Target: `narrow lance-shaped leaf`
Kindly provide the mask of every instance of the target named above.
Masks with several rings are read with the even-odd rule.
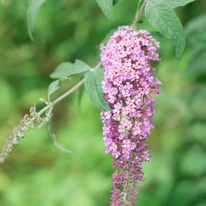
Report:
[[[54,81],[49,85],[48,92],[48,100],[50,100],[50,98],[51,94],[52,94],[60,88],[60,80],[59,79]]]
[[[65,148],[60,144],[57,142],[55,133],[53,132],[52,127],[52,120],[51,117],[48,123],[48,129],[50,137],[54,145],[60,150],[66,153],[71,153],[73,152]]]
[[[60,64],[50,76],[52,78],[65,78],[72,75],[77,74],[83,73],[89,71],[91,68],[85,63],[79,60],[77,60],[73,63],[68,62],[62,63]]]
[[[110,110],[110,108],[106,101],[105,101],[101,83],[103,80],[104,75],[103,72],[102,68],[98,68],[95,70],[91,71],[87,73],[86,72],[85,79],[85,88],[88,95],[91,100],[96,106],[102,110]]]
[[[165,0],[149,0],[145,7],[145,14],[148,20],[161,34],[167,38],[172,39],[175,45],[176,49],[176,55],[178,59],[180,59],[183,53],[185,46],[185,38],[184,31],[182,27],[182,25],[175,13]]]
[[[166,0],[170,7],[173,8],[174,8],[187,5],[188,4],[195,1],[196,0]]]
[[[29,3],[29,7],[27,12],[28,18],[28,32],[31,39],[33,39],[32,32],[34,28],[35,22],[37,15],[39,12],[40,8],[44,2],[48,1],[46,0],[29,0],[28,3]]]
[[[107,18],[113,21],[114,20],[113,7],[113,0],[96,0],[97,3]]]

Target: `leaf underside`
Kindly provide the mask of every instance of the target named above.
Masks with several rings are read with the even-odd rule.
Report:
[[[52,94],[60,88],[60,80],[59,79],[54,81],[49,85],[48,92],[48,100],[50,100],[50,98],[51,94]]]
[[[69,76],[82,73],[89,71],[91,68],[85,63],[79,60],[77,60],[73,63],[68,62],[62,63],[60,64],[50,76],[52,78],[67,78]]]

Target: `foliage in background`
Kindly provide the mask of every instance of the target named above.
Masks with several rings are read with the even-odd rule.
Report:
[[[73,61],[78,58],[95,65],[97,61],[96,54],[101,41],[110,29],[132,21],[135,10],[136,2],[129,3],[125,1],[116,5],[114,10],[116,21],[110,24],[101,13],[94,0],[82,1],[49,1],[43,5],[37,18],[34,42],[31,42],[27,34],[27,1],[18,0],[12,1],[7,0],[0,8],[0,61],[1,69],[0,88],[2,97],[0,103],[1,109],[0,126],[1,137],[0,141],[2,146],[11,128],[17,124],[22,116],[34,102],[38,102],[39,97],[47,95],[47,88],[51,80],[47,77],[61,61]],[[56,108],[58,114],[54,113],[54,123],[60,142],[73,150],[74,154],[68,156],[55,148],[50,141],[46,130],[31,131],[9,158],[7,162],[0,169],[0,202],[2,206],[18,205],[89,205],[108,205],[110,196],[109,192],[110,188],[112,171],[110,158],[104,154],[104,147],[101,138],[101,124],[99,118],[99,110],[95,108],[84,95],[81,107],[81,114],[77,111],[76,104],[78,94],[74,93],[68,101],[64,101]],[[146,181],[139,197],[139,205],[150,205],[154,206],[175,205],[198,206],[205,205],[205,169],[204,165],[205,159],[205,111],[204,107],[205,97],[205,65],[200,61],[196,61],[197,57],[204,60],[204,46],[205,40],[204,19],[200,27],[193,27],[188,23],[188,39],[198,40],[188,47],[181,61],[177,61],[173,55],[173,47],[170,41],[160,39],[162,47],[160,52],[164,54],[165,60],[158,68],[158,77],[163,80],[162,92],[156,109],[160,112],[155,115],[156,129],[150,138],[153,157],[150,164],[145,165]],[[205,7],[205,1],[199,1],[180,9],[181,19],[186,23],[192,18],[191,22],[204,18],[198,15],[203,12]],[[78,76],[62,83],[61,92],[65,91],[79,80]],[[149,24],[142,26],[154,30]],[[199,22],[194,22],[195,26]],[[196,35],[194,39],[190,37]],[[126,11],[127,15],[123,16]]]

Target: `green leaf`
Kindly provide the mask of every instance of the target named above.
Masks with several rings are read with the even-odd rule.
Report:
[[[160,32],[156,31],[152,31],[149,33],[153,36],[156,36],[162,38],[163,36]]]
[[[95,70],[91,71],[87,73],[86,72],[85,79],[85,87],[87,94],[88,92],[89,97],[94,104],[99,108],[102,110],[110,110],[110,108],[106,101],[105,101],[101,83],[102,83],[104,76],[104,74],[102,68],[98,68]]]
[[[91,68],[85,63],[79,60],[77,60],[73,63],[75,64],[69,62],[63,63],[60,64],[50,76],[52,78],[64,78],[72,75],[77,74],[83,73],[89,71]]]
[[[107,18],[113,21],[114,20],[113,7],[113,0],[96,0],[97,3]]]
[[[167,2],[171,8],[176,8],[177,7],[184,6],[196,0],[167,0]]]
[[[42,5],[42,4],[46,2],[48,0],[30,0],[28,1],[29,3],[29,7],[27,12],[28,20],[28,32],[31,39],[33,39],[32,32],[34,28],[36,18],[39,12],[40,8]]]
[[[50,100],[50,98],[51,94],[52,94],[60,88],[60,80],[59,79],[54,81],[49,85],[48,92],[48,100]]]
[[[66,153],[71,153],[73,152],[65,148],[60,144],[56,141],[56,136],[52,129],[52,120],[51,117],[48,123],[48,129],[50,137],[54,145],[60,150]]]
[[[183,53],[185,46],[185,37],[183,29],[180,21],[173,10],[170,7],[165,1],[166,0],[149,0],[145,7],[145,14],[148,20],[161,34],[167,38],[172,39],[175,45],[176,49],[176,55],[178,59],[180,59]]]

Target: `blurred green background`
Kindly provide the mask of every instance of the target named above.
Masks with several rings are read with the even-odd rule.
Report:
[[[144,169],[146,180],[140,190],[138,197],[138,205],[143,206],[206,206],[206,73],[206,0],[198,0],[188,5],[175,10],[186,28],[187,38],[187,46],[181,61],[176,60],[172,41],[157,37],[161,44],[160,54],[162,58],[162,62],[156,65],[157,69],[156,75],[162,82],[161,93],[157,100],[155,119],[155,127],[152,131],[150,138],[151,161],[144,164]],[[6,0],[0,6],[0,127],[0,147],[2,148],[8,135],[12,133],[12,128],[16,126],[31,106],[35,105],[40,109],[43,105],[38,98],[47,96],[47,89],[52,80],[48,76],[60,62],[73,61],[77,58],[86,62],[91,66],[95,66],[99,60],[99,44],[110,30],[124,24],[130,25],[135,15],[137,1],[124,1],[118,4],[114,8],[116,20],[112,23],[104,16],[94,0],[49,0],[42,6],[36,22],[33,43],[29,38],[27,30],[27,18],[28,0]],[[106,155],[102,138],[102,126],[99,115],[100,111],[91,103],[85,93],[79,106],[78,101],[79,93],[76,92],[56,106],[53,121],[54,129],[60,143],[74,152],[69,155],[58,150],[51,142],[46,127],[28,132],[25,137],[13,151],[4,164],[0,165],[0,206],[106,206],[110,204],[111,176],[113,172],[111,155]],[[58,96],[78,82],[80,77],[78,76],[69,81],[64,82],[60,91],[55,93],[53,99]],[[155,31],[143,17],[144,23],[139,25],[139,28]]]

